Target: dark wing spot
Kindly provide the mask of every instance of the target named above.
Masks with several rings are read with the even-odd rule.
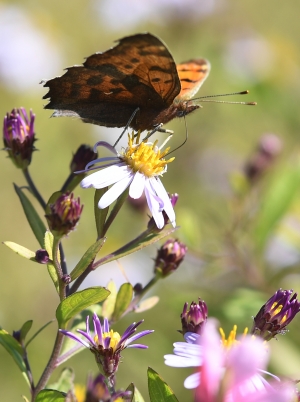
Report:
[[[134,67],[131,65],[127,64],[123,66],[127,69],[131,69]]]
[[[89,78],[88,77],[87,83],[89,86],[98,85],[102,83],[103,81],[103,80],[102,76],[98,75],[100,76],[93,76]]]
[[[157,71],[169,74],[172,74],[173,70],[171,69],[161,68],[163,67],[157,66],[153,66],[149,68],[149,71]]]
[[[133,63],[137,63],[141,61],[140,60],[136,58],[132,58],[130,61]]]
[[[184,78],[179,80],[182,82],[195,83],[199,80],[193,80],[186,78]]]
[[[154,78],[150,81],[153,82],[158,82],[162,80],[159,78]]]

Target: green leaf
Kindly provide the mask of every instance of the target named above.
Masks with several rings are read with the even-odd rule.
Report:
[[[271,233],[275,228],[276,225],[279,221],[287,212],[292,202],[298,194],[300,183],[300,163],[294,165],[290,165],[278,172],[275,179],[264,198],[262,207],[257,217],[257,224],[254,228],[254,238],[256,241],[258,246],[262,251]]]
[[[35,257],[36,253],[16,243],[8,241],[6,241],[2,243],[12,250],[17,254],[27,259],[34,261],[36,261]]]
[[[46,227],[28,198],[24,193],[21,188],[14,184],[14,187],[17,194],[20,200],[25,214],[29,224],[35,236],[41,247],[43,247],[43,245],[44,235],[46,231]]]
[[[73,390],[74,388],[74,373],[72,369],[70,368],[64,368],[62,371],[58,381],[49,385],[49,388],[63,392],[67,393],[69,390]]]
[[[20,331],[20,333],[21,337],[20,335],[22,341],[24,341],[26,337],[32,326],[33,322],[33,320],[29,320],[25,322],[22,327]]]
[[[131,402],[144,402],[144,399],[138,389],[135,387],[133,383],[132,383],[127,387],[126,391],[131,391],[132,393]]]
[[[29,387],[30,387],[30,383],[28,378],[25,364],[23,360],[23,351],[21,346],[13,336],[11,335],[6,331],[2,329],[0,329],[0,342],[7,351],[13,358],[17,365],[21,371]]]
[[[151,402],[178,402],[178,400],[173,392],[166,382],[163,380],[159,374],[149,367],[147,372],[148,376],[148,387],[150,399]]]
[[[92,316],[95,312],[98,316],[101,315],[101,306],[98,304],[92,306],[82,311],[75,317],[69,330],[70,331],[76,334],[77,329],[86,330],[86,320],[87,316],[93,317]],[[65,362],[71,357],[85,349],[84,347],[70,338],[66,336],[65,338],[60,355],[58,359],[57,366]],[[92,325],[92,321],[90,318],[90,329],[93,330]]]
[[[108,255],[94,263],[94,269],[109,262],[119,259],[125,256],[140,250],[158,241],[174,232],[177,228],[170,227],[172,228],[165,228],[160,231],[155,232],[147,230],[135,239],[126,245],[112,253]]]
[[[80,291],[79,291],[69,296],[58,305],[56,312],[56,316],[58,323],[60,329],[66,329],[67,324],[71,318],[72,318],[81,311],[88,307],[92,305],[100,302],[106,299],[110,293],[107,289],[100,287],[93,287]]]
[[[109,207],[103,209],[99,209],[98,207],[98,203],[103,194],[107,191],[107,187],[100,189],[96,189],[94,199],[94,211],[97,234],[98,239],[103,238],[104,234],[103,231],[106,219],[109,209]]]
[[[46,389],[41,391],[40,391],[37,396],[35,402],[65,402],[66,393],[62,393],[56,390],[50,390]]]
[[[84,272],[91,262],[93,262],[98,252],[99,252],[103,245],[106,239],[102,238],[103,239],[100,239],[96,242],[87,250],[71,273],[70,274],[72,282],[74,280]]]
[[[53,248],[54,238],[52,234],[48,229],[45,234],[44,241],[44,246],[46,250],[48,253],[50,260],[53,260]],[[53,282],[57,292],[59,295],[59,279],[55,267],[52,263],[48,263],[47,266],[48,272]],[[60,263],[60,258],[59,249],[58,251],[58,259]]]
[[[117,322],[121,317],[128,307],[131,301],[132,301],[133,293],[133,288],[131,284],[129,283],[125,283],[123,284],[122,284],[118,292],[115,305],[114,311],[112,316],[112,320],[113,322]]]
[[[110,321],[114,310],[117,296],[117,291],[115,283],[112,280],[108,283],[107,288],[110,292],[110,294],[107,298],[103,303],[102,308],[102,316],[106,318]]]
[[[144,300],[140,303],[139,304],[134,310],[136,313],[140,313],[148,310],[154,307],[159,301],[159,297],[157,296],[153,296]]]

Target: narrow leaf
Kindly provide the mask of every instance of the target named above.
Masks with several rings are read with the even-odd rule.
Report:
[[[111,319],[115,306],[117,294],[117,291],[115,283],[112,280],[108,283],[107,288],[110,292],[110,294],[107,298],[103,303],[102,308],[102,315],[103,317],[109,319],[107,320],[111,320]]]
[[[122,284],[117,295],[114,311],[112,317],[112,321],[115,322],[119,320],[128,307],[131,301],[132,301],[133,293],[133,288],[131,284],[129,283],[125,283],[123,284]]]
[[[36,211],[31,202],[28,198],[24,193],[21,188],[14,184],[14,187],[17,194],[20,200],[25,214],[28,222],[35,236],[41,247],[43,247],[44,233],[45,235],[46,229],[46,228],[43,222]]]
[[[23,351],[21,346],[14,337],[10,335],[6,330],[0,329],[0,342],[7,351],[12,357],[21,371],[29,387],[30,387],[30,383],[28,378],[25,364],[23,360]]]
[[[131,401],[129,402],[144,402],[144,399],[139,391],[134,385],[132,382],[127,388],[126,391],[131,391],[132,393]]]
[[[107,289],[100,287],[92,287],[81,291],[76,292],[68,297],[60,303],[56,311],[56,317],[60,328],[65,329],[69,320],[81,311],[88,307],[92,305],[100,302],[106,299],[110,293]]]
[[[295,165],[287,167],[277,174],[275,179],[266,195],[264,196],[262,208],[257,217],[257,224],[254,228],[254,238],[256,239],[258,247],[262,250],[264,247],[271,233],[275,228],[279,221],[287,212],[292,202],[298,194],[300,183],[300,164],[296,163]]]
[[[163,380],[159,374],[149,367],[147,372],[148,376],[148,387],[150,399],[151,402],[178,402],[178,400],[173,392],[166,382]]]
[[[134,311],[137,313],[140,313],[148,310],[154,307],[159,301],[159,297],[157,296],[152,296],[142,301]]]
[[[125,256],[140,250],[158,241],[174,232],[177,228],[170,227],[172,228],[165,228],[160,231],[156,232],[149,231],[147,230],[135,239],[126,245],[112,253],[108,255],[94,263],[94,269],[109,262],[119,259]]]
[[[66,394],[58,391],[56,390],[50,390],[46,389],[39,392],[35,400],[37,402],[64,402],[65,400]]]
[[[44,246],[46,250],[48,253],[50,260],[53,260],[53,248],[54,238],[52,234],[48,229],[45,234],[44,241]],[[59,295],[59,279],[55,267],[52,263],[48,263],[47,266],[48,272],[53,282],[57,292]],[[58,251],[58,259],[60,263],[60,258],[59,249]]]
[[[21,339],[23,341],[24,341],[28,333],[32,326],[33,322],[33,320],[29,320],[25,322],[22,327],[20,331]]]
[[[41,327],[27,342],[25,346],[27,348],[28,346],[40,332],[42,332],[47,326],[53,322],[54,322],[54,319],[51,320]]]
[[[16,243],[8,241],[6,241],[2,243],[12,250],[17,254],[27,259],[34,261],[36,261],[35,258],[35,252],[32,251]]]
[[[106,219],[109,209],[109,207],[103,209],[99,209],[98,207],[98,203],[103,194],[107,191],[107,187],[106,187],[102,189],[96,189],[94,199],[94,210],[97,233],[97,235],[98,239],[103,238],[104,234],[103,230]]]
[[[87,250],[71,273],[70,274],[72,282],[74,280],[84,272],[91,262],[93,262],[98,252],[99,252],[103,245],[106,239],[102,238],[97,241]]]

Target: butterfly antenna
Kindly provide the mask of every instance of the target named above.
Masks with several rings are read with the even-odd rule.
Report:
[[[140,109],[138,108],[136,108],[129,119],[124,129],[121,134],[118,138],[113,147],[117,147],[116,146],[123,136],[126,131],[129,127],[132,121],[137,113]]]
[[[229,93],[225,94],[210,95],[198,97],[193,99],[194,100],[200,100],[203,102],[223,103],[232,104],[251,105],[257,105],[257,103],[255,102],[236,102],[224,101],[220,101],[211,99],[207,99],[210,98],[221,97],[235,95],[242,95],[249,94],[249,90],[245,90],[245,91]]]
[[[165,156],[168,156],[174,152],[179,149],[187,142],[188,138],[188,132],[187,123],[185,115],[182,117],[184,118],[186,137],[182,144],[181,144],[174,149]]]

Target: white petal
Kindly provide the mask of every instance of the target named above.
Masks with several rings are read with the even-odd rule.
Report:
[[[105,208],[115,201],[125,190],[130,184],[131,183],[133,179],[133,175],[126,177],[116,183],[101,197],[99,201],[98,206],[101,210]]]
[[[198,372],[199,373],[195,373],[186,378],[184,382],[184,387],[188,389],[192,389],[197,388],[200,382],[200,373]]]
[[[163,185],[158,177],[154,178],[154,177],[150,179],[151,183],[152,186],[158,197],[162,200],[164,204],[163,208],[169,219],[173,227],[177,226],[176,225],[175,217],[175,213],[171,202],[168,194]]]
[[[86,188],[93,187],[97,189],[103,188],[117,182],[127,176],[132,172],[124,163],[120,163],[103,169],[96,172],[88,176],[82,180],[80,184],[82,188]]]
[[[155,193],[154,193],[149,180],[146,180],[145,185],[145,194],[147,201],[148,206],[152,214],[154,220],[158,229],[162,229],[164,227],[165,223],[163,215],[161,211],[162,211],[162,207],[163,205],[161,200],[157,197]]]
[[[145,179],[146,181],[145,175],[141,174],[140,172],[136,172],[134,176],[134,178],[130,186],[129,195],[131,197],[134,199],[137,199],[141,197],[143,193],[145,185]]]

